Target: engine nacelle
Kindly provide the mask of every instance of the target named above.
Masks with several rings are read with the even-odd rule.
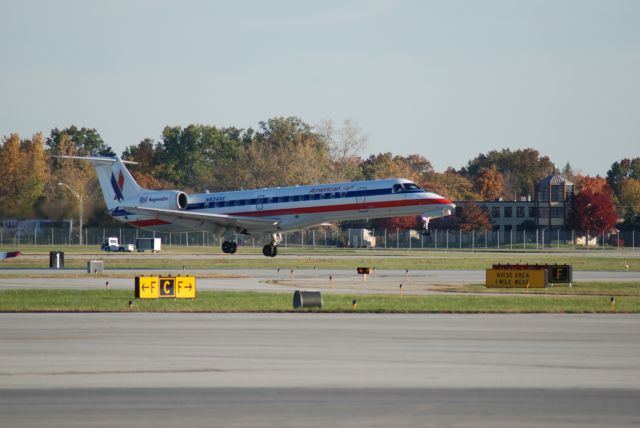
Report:
[[[137,205],[142,207],[157,208],[176,210],[185,210],[188,205],[188,197],[186,193],[179,191],[152,191],[141,194]]]

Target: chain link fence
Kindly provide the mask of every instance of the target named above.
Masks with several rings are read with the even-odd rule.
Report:
[[[640,244],[640,230],[622,231],[615,234],[601,234],[595,235],[588,231],[538,229],[534,230],[512,230],[508,232],[476,230],[469,231],[436,229],[432,230],[430,236],[423,236],[416,230],[399,229],[391,230],[342,229],[333,227],[319,227],[296,232],[282,233],[282,247],[327,248],[364,248],[454,250],[508,250],[512,251],[585,250],[599,249],[606,250],[635,250]],[[98,247],[110,237],[117,237],[120,243],[135,243],[137,238],[161,238],[164,246],[219,247],[222,243],[221,236],[206,232],[161,233],[125,226],[118,228],[85,227],[82,231],[82,241],[84,245]],[[12,228],[0,228],[0,245],[75,245],[80,243],[78,231],[70,224],[62,226],[43,226],[30,229]],[[268,236],[238,236],[239,246],[260,247],[268,243]]]

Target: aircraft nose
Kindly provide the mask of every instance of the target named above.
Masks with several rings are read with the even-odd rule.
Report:
[[[448,207],[446,208],[449,212],[449,215],[451,215],[456,212],[455,211],[456,206],[453,202],[448,199],[444,198],[445,199],[445,203],[444,204]]]
[[[440,203],[447,206],[452,209],[455,209],[456,206],[452,201],[445,197],[440,195],[435,195],[440,199]]]

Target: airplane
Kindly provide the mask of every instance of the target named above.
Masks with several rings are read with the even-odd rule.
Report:
[[[430,219],[451,215],[456,206],[450,200],[420,187],[409,180],[402,178],[294,186],[210,193],[187,194],[179,190],[151,190],[140,187],[126,167],[124,163],[135,164],[117,157],[97,157],[59,156],[63,158],[85,160],[91,162],[95,169],[109,214],[118,220],[135,227],[162,232],[208,231],[223,236],[222,251],[231,254],[237,252],[237,236],[263,234],[269,235],[269,243],[263,247],[263,254],[268,257],[275,257],[284,232],[299,230],[332,222],[400,216],[420,215],[422,221],[421,234],[430,235],[429,224]]]

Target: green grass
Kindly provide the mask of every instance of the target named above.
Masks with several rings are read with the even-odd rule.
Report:
[[[624,263],[627,259],[630,271],[640,272],[640,252],[631,254],[627,257],[602,256],[595,253],[561,253],[536,254],[492,252],[471,253],[459,252],[419,251],[348,250],[343,253],[337,251],[329,251],[306,253],[298,249],[282,248],[280,255],[294,255],[299,257],[286,257],[267,258],[257,254],[253,257],[239,257],[232,255],[201,253],[195,248],[192,253],[166,251],[156,255],[133,253],[124,258],[114,257],[107,253],[68,253],[74,258],[66,257],[65,268],[85,268],[88,260],[99,259],[104,261],[106,269],[133,269],[158,268],[175,270],[184,268],[189,269],[244,269],[248,268],[285,269],[353,269],[357,266],[369,266],[381,270],[397,269],[422,270],[482,270],[491,267],[493,263],[570,264],[575,270],[622,271],[627,270]],[[48,253],[36,253],[26,252],[25,256],[0,261],[0,273],[10,273],[7,268],[48,268]],[[192,259],[180,257],[184,254],[202,254],[203,257]],[[249,254],[243,248],[241,254]]]
[[[24,289],[0,291],[0,312],[247,312],[294,312],[292,305],[292,293],[220,292],[200,292],[195,300],[176,300],[172,299],[150,300],[137,300],[133,298],[133,291],[123,290],[59,290]],[[324,309],[302,310],[296,312],[353,312],[352,300],[357,299],[357,312],[378,313],[603,313],[612,312],[609,296],[481,296],[459,295],[400,296],[378,295],[342,295],[324,294]],[[640,313],[640,296],[617,297],[617,312]],[[129,301],[133,301],[133,306],[129,308]]]
[[[436,288],[442,291],[448,291],[460,293],[513,294],[520,294],[524,293],[531,294],[559,295],[608,296],[619,296],[640,297],[640,284],[633,282],[610,282],[606,283],[598,282],[581,282],[573,284],[571,288],[566,284],[560,284],[543,289],[539,288],[522,289],[500,288],[487,288],[484,284],[448,285]]]

